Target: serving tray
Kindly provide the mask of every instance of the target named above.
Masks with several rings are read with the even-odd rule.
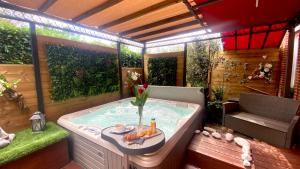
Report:
[[[123,141],[123,135],[115,134],[111,133],[111,132],[114,128],[114,126],[110,127],[109,127],[102,129],[101,136],[101,138],[115,145],[119,150],[125,154],[134,155],[139,155],[152,153],[160,149],[165,143],[165,136],[163,131],[157,128],[157,132],[156,136],[149,138],[145,139],[143,143],[144,144],[128,144],[128,142]]]

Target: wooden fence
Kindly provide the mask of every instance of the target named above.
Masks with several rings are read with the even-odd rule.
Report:
[[[213,87],[220,86],[224,83],[225,95],[225,99],[232,97],[239,97],[240,92],[253,92],[257,93],[273,95],[277,95],[278,89],[280,70],[279,49],[265,49],[263,50],[252,50],[232,51],[228,51],[221,54],[230,62],[238,65],[232,67],[231,65],[229,69],[225,69],[225,66],[221,64],[217,68],[212,70],[211,77],[211,84]],[[241,83],[244,75],[244,67],[246,63],[247,65],[246,78],[251,74],[254,69],[258,67],[260,63],[270,63],[273,65],[272,72],[272,80],[270,84],[263,79],[251,80],[246,83]],[[264,54],[268,58],[263,59]]]
[[[21,129],[29,126],[29,120],[31,113],[37,110],[37,98],[35,90],[35,81],[33,68],[32,64],[25,65],[15,64],[2,64],[0,67],[0,73],[5,75],[8,81],[20,79],[22,81],[18,84],[17,91],[23,94],[25,103],[29,108],[28,112],[21,112],[13,101],[9,101],[4,97],[0,97],[0,126],[9,132],[16,130],[20,130]]]
[[[278,90],[280,67],[279,53],[278,49],[265,49],[263,50],[232,51],[223,53],[223,55],[231,61],[240,62],[241,64],[232,74],[238,74],[238,77],[232,78],[224,82],[226,92],[225,98],[232,97],[238,97],[239,93],[244,91],[257,92],[244,86],[263,91],[272,95],[276,95]],[[51,86],[47,63],[47,58],[45,44],[61,44],[69,46],[75,46],[84,49],[96,51],[103,51],[117,53],[116,49],[103,47],[100,46],[66,40],[47,37],[42,36],[38,36],[38,52],[40,64],[42,88],[46,116],[48,120],[56,121],[62,115],[108,102],[116,100],[120,98],[120,93],[116,92],[87,97],[81,97],[59,102],[55,102],[51,100],[50,92]],[[0,73],[3,73],[7,76],[8,80],[20,79],[22,80],[16,90],[24,95],[25,101],[29,108],[29,112],[20,112],[17,108],[16,104],[9,101],[2,97],[0,97],[0,126],[9,131],[9,132],[19,130],[26,127],[29,127],[29,119],[33,112],[37,111],[37,98],[36,94],[34,73],[33,69],[33,65],[0,65]],[[128,84],[127,71],[135,71],[144,75],[146,81],[147,80],[148,72],[148,59],[152,57],[177,57],[177,86],[183,86],[184,52],[174,52],[172,53],[148,54],[144,55],[144,68],[122,68],[123,90],[124,97],[129,97],[131,92]],[[272,83],[267,85],[264,80],[257,80],[244,84],[240,83],[244,70],[243,65],[248,62],[248,69],[251,70],[258,66],[260,62],[266,63],[269,62],[273,64]],[[225,72],[224,66],[221,65],[212,71],[211,76],[211,86],[217,86],[223,84],[224,70]],[[267,59],[262,59],[263,54],[267,56]]]

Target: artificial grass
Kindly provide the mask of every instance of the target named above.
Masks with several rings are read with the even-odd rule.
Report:
[[[14,140],[7,147],[0,149],[0,165],[27,155],[33,152],[48,146],[59,141],[68,136],[69,136],[69,133],[65,130],[54,123],[53,122],[49,122],[46,124],[46,128],[43,132],[39,133],[32,133],[32,132],[31,128],[27,129],[21,131],[16,133],[16,136]]]

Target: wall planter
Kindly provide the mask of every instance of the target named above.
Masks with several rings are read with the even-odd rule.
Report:
[[[51,89],[50,91],[52,100],[56,101],[60,101],[82,96],[91,96],[118,91],[119,89],[119,82],[118,69],[117,58],[116,54],[109,53],[103,52],[98,52],[86,50],[75,47],[59,45],[49,45],[48,43],[47,48],[48,60],[48,64],[51,82]]]
[[[173,57],[163,57],[159,58],[149,58],[148,65],[148,72],[149,70],[148,77],[148,83],[152,85],[172,86],[176,86],[176,78],[177,62],[177,58]]]

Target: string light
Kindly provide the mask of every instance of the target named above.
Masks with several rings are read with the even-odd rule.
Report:
[[[38,25],[64,30],[94,37],[98,38],[112,41],[117,42],[121,42],[130,45],[138,47],[143,47],[145,46],[141,43],[140,43],[127,39],[113,35],[92,29],[86,28],[79,25],[76,25],[59,20],[47,17],[29,13],[19,11],[11,9],[0,7],[0,17],[25,21],[26,22],[33,22],[37,24]]]

